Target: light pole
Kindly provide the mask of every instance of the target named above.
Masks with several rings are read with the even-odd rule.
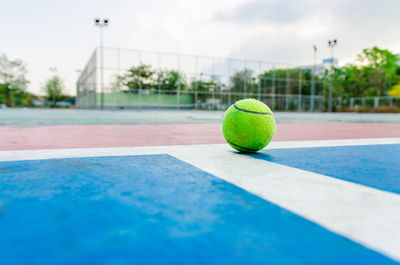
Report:
[[[95,18],[94,21],[95,21],[95,25],[99,27],[100,29],[100,73],[101,81],[100,79],[101,85],[101,107],[103,110],[104,106],[104,84],[103,65],[103,37],[102,28],[106,26],[108,26],[109,20],[110,19],[102,18],[104,19]]]
[[[316,69],[317,51],[317,46],[315,45],[313,45],[314,53],[313,64],[313,68],[311,78],[312,76],[311,87],[311,92],[310,107],[310,111],[313,112],[314,112],[314,106],[315,98],[314,100],[315,92],[315,81]]]
[[[330,78],[329,93],[328,110],[328,112],[332,112],[332,95],[333,77],[333,69],[334,57],[333,52],[334,48],[337,44],[337,39],[333,39],[328,41],[328,45],[331,49],[331,73]]]

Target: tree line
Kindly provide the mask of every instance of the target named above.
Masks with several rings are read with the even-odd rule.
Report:
[[[182,91],[185,90],[189,91],[192,90],[200,92],[212,92],[224,90],[234,92],[243,92],[243,89],[246,89],[248,93],[255,93],[262,88],[262,93],[266,92],[267,88],[275,87],[277,93],[286,93],[281,89],[288,86],[285,83],[289,75],[289,93],[294,91],[298,83],[298,75],[299,71],[304,72],[301,77],[305,86],[309,85],[312,75],[310,70],[304,71],[298,68],[294,69],[277,69],[265,72],[255,77],[253,71],[249,69],[245,69],[238,71],[230,77],[230,81],[231,87],[219,81],[218,76],[212,76],[209,78],[204,78],[200,75],[197,79],[188,80],[184,74],[176,70],[153,70],[151,65],[141,64],[137,66],[133,66],[127,70],[125,74],[116,76],[115,80],[111,86],[113,91],[137,92],[139,89],[154,92],[160,90],[167,94],[175,94],[178,90]],[[316,77],[318,83],[323,79],[319,77]],[[302,93],[306,94],[310,91],[306,89]],[[292,81],[296,78],[296,82]]]
[[[249,96],[259,93],[268,94],[294,94],[311,95],[311,83],[314,82],[315,95],[327,95],[328,83],[332,78],[333,87],[332,91],[333,97],[346,99],[352,97],[395,96],[400,98],[400,75],[399,56],[390,51],[376,47],[365,49],[357,56],[355,61],[340,67],[328,68],[314,75],[312,69],[293,68],[272,69],[256,75],[251,69],[244,69],[233,74],[229,80],[229,86],[219,81],[217,77],[189,79],[181,72],[176,70],[154,70],[151,65],[143,64],[129,68],[123,75],[117,75],[111,86],[112,91],[135,92],[142,90],[147,90],[151,93],[160,90],[167,94],[174,94],[178,91],[196,91],[202,93],[225,91],[244,93]],[[9,106],[31,106],[33,101],[39,97],[27,91],[29,82],[26,78],[27,71],[25,63],[18,59],[12,60],[3,54],[0,58],[0,103]],[[63,82],[59,76],[55,75],[46,80],[42,88],[49,106],[55,106],[57,101],[72,101],[73,97],[65,95]]]
[[[26,79],[27,71],[26,63],[19,59],[10,59],[3,53],[0,57],[0,104],[4,104],[8,107],[29,107],[33,106],[33,102],[39,98],[38,96],[26,90],[30,82]],[[47,79],[41,90],[45,93],[45,100],[48,106],[55,107],[57,101],[65,101],[74,102],[74,97],[64,94],[65,87],[63,82],[59,76],[53,75],[51,78]]]
[[[400,91],[396,90],[396,85],[400,85],[400,75],[399,56],[387,50],[375,47],[368,49],[364,49],[357,57],[354,63],[348,64],[342,67],[337,67],[333,69],[333,95],[337,97],[362,97],[385,96],[391,95],[394,96],[400,96]]]
[[[296,94],[310,95],[313,81],[316,95],[327,95],[328,85],[331,78],[333,85],[333,96],[339,98],[385,96],[400,96],[400,75],[399,56],[388,50],[373,47],[362,51],[354,62],[340,67],[327,68],[323,71],[313,75],[312,68],[292,68],[272,69],[257,75],[250,69],[244,69],[233,74],[230,78],[230,85],[226,86],[212,77],[205,81],[200,79],[188,81],[183,73],[175,70],[165,70],[157,71],[152,69],[151,65],[142,64],[138,66],[134,66],[127,70],[125,74],[117,76],[116,80],[113,84],[114,89],[129,92],[135,92],[141,89],[153,91],[159,90],[172,94],[179,90],[193,90],[201,92],[211,92],[224,90],[234,92],[245,92],[249,95],[257,93]]]

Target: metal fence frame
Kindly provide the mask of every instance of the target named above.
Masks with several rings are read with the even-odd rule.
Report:
[[[400,108],[400,97],[388,96],[376,96],[374,97],[359,97],[339,98],[335,98],[333,101],[335,105],[338,109],[347,108],[351,109],[363,107],[364,108],[378,108],[382,106],[390,107],[394,107],[395,106]]]
[[[325,80],[321,81],[303,80],[302,76],[304,67],[291,64],[263,61],[216,57],[172,53],[156,52],[141,50],[119,48],[103,47],[104,54],[104,65],[102,69],[99,65],[100,59],[99,47],[95,49],[80,76],[77,83],[77,108],[142,108],[146,107],[153,108],[168,108],[223,109],[235,100],[248,97],[260,99],[270,105],[272,109],[284,111],[323,111],[325,107]],[[155,69],[173,69],[182,72],[187,78],[188,83],[192,84],[199,80],[216,80],[216,87],[209,92],[199,91],[192,85],[186,90],[163,91],[159,89],[150,91],[141,90],[128,92],[137,94],[137,102],[127,104],[115,102],[112,104],[106,103],[102,105],[104,94],[108,99],[113,94],[121,93],[122,89],[113,87],[112,82],[113,76],[124,73],[129,67],[138,65],[142,63],[147,64],[146,55],[155,58],[153,65]],[[232,91],[233,85],[231,79],[232,75],[245,69],[250,69],[254,74],[252,82],[259,84],[256,89],[246,87],[248,80],[244,80],[242,91]],[[276,76],[260,79],[258,75],[266,71],[270,71],[276,69],[298,69],[298,73],[293,77],[287,71],[285,76]],[[151,103],[144,101],[148,94],[157,95],[158,98],[172,94],[176,95],[176,104],[163,104],[159,101]],[[304,89],[309,89],[318,84],[324,88],[322,94],[316,95],[304,95]],[[192,95],[192,104],[181,104],[180,95]],[[101,93],[102,81],[101,75],[105,73],[105,78],[104,88],[105,94]],[[288,94],[291,88],[298,92],[295,94]],[[261,87],[261,81],[270,86]],[[169,64],[164,62],[165,58],[169,59]],[[187,67],[189,60],[191,65]]]

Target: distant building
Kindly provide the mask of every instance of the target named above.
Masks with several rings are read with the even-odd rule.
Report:
[[[335,58],[326,58],[328,59],[323,59],[321,64],[317,64],[315,65],[315,69],[316,75],[320,75],[324,74],[327,69],[330,69],[332,62],[333,62],[334,67],[338,67],[338,60]],[[302,69],[306,71],[313,71],[314,67],[314,65],[308,65],[304,66],[301,66],[301,70]]]
[[[325,72],[326,68],[323,64],[316,64],[315,67],[315,74],[317,75],[321,75]],[[305,66],[301,66],[301,70],[302,69],[305,71],[312,71],[314,70],[314,66],[312,65],[307,65]]]
[[[338,67],[338,59],[334,58],[325,58],[327,59],[323,59],[323,64],[326,69],[330,67],[333,62],[333,64],[334,67]]]

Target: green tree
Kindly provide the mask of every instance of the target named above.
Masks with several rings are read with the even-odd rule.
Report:
[[[64,88],[64,84],[60,77],[56,75],[51,78],[47,80],[43,88],[46,94],[46,100],[51,103],[50,104],[51,107],[56,107],[56,102],[64,100],[65,96],[63,92]]]
[[[253,76],[253,71],[249,69],[246,68],[246,69],[236,72],[231,78],[230,77],[232,86],[231,87],[231,91],[235,92],[239,92],[244,93],[245,91],[247,95],[254,93],[254,91],[257,86],[257,85],[254,81],[256,80]]]
[[[263,73],[259,75],[259,78],[262,88],[268,88],[272,93],[272,87],[275,86],[275,94],[293,94],[297,93],[297,90],[299,74],[300,69],[296,68],[283,68],[281,69],[274,69]],[[306,76],[302,76],[303,80]],[[294,79],[297,82],[293,82]]]
[[[177,93],[174,91],[179,90],[184,90],[188,88],[187,83],[183,75],[179,72],[175,70],[172,70],[168,71],[162,71],[157,73],[157,82],[154,86],[158,89],[159,88],[164,91],[168,93]]]
[[[388,90],[399,80],[397,73],[398,65],[397,66],[398,59],[397,55],[394,54],[388,50],[377,48],[379,47],[375,47],[368,49],[364,49],[362,53],[358,57],[358,61],[362,64],[362,68],[366,76],[368,76],[368,86],[369,94],[380,96],[387,95]]]
[[[149,90],[153,92],[158,89],[162,90],[166,93],[171,94],[175,94],[177,90],[184,90],[188,88],[188,85],[183,74],[178,71],[174,70],[168,70],[156,72],[157,71],[152,70],[150,65],[145,65],[143,64],[138,66],[134,66],[128,69],[125,75],[117,76],[112,86],[116,90],[122,86],[127,87],[129,91],[136,91],[140,89],[144,89]]]
[[[156,73],[152,70],[150,65],[149,65],[142,64],[138,66],[134,66],[128,69],[126,74],[125,75],[120,77],[121,81],[122,80],[124,85],[131,91],[137,90],[140,89],[150,89],[154,87],[154,73]]]
[[[333,74],[334,90],[334,96],[346,97],[383,96],[387,95],[389,90],[400,81],[400,69],[398,64],[398,56],[387,50],[374,47],[368,49],[364,49],[357,57],[356,63],[350,64],[340,68],[334,68]]]
[[[287,91],[289,95],[290,94],[298,94],[300,73],[301,73],[301,83],[302,87],[301,94],[304,95],[310,95],[311,89],[312,71],[308,69],[305,70],[300,68],[283,68],[281,69],[274,69],[266,71],[258,76],[259,81],[261,85],[261,90],[265,93],[271,93],[273,89],[271,88],[275,87],[275,94],[286,94]],[[322,76],[317,75],[315,78],[315,95],[322,94],[323,90],[322,80],[324,80]]]
[[[4,54],[0,56],[0,98],[1,102],[0,103],[4,103],[8,106],[28,104],[29,99],[24,97],[32,94],[26,92],[26,88],[29,83],[25,76],[27,72],[25,64],[20,59],[11,60]]]
[[[217,88],[217,81],[215,80],[192,80],[190,88],[194,91],[197,99],[198,100],[205,102],[210,98],[212,94]]]

